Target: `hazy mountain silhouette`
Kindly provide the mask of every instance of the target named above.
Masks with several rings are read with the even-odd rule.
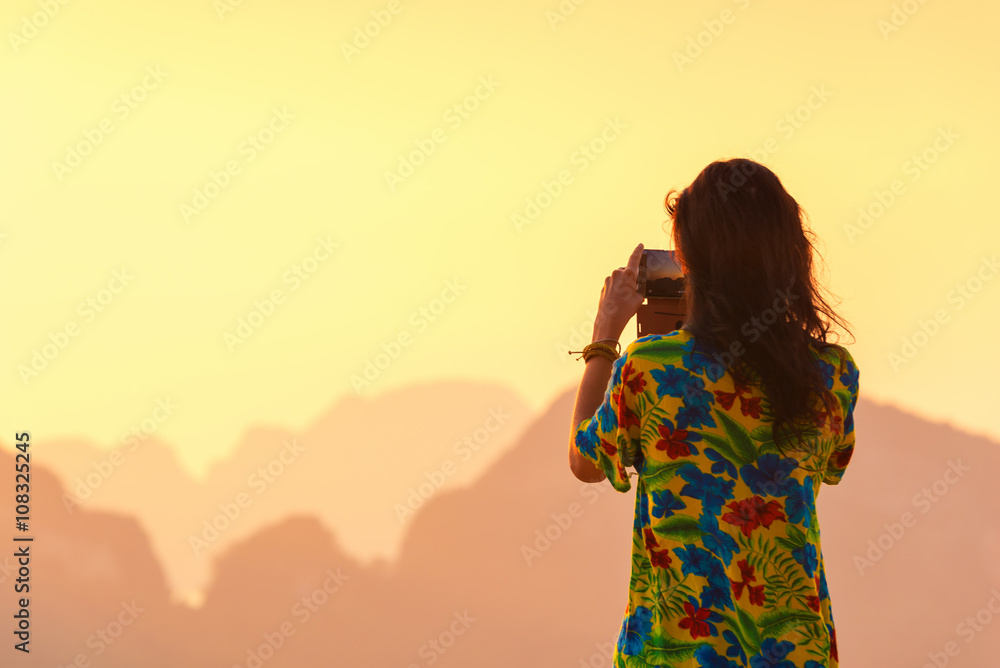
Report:
[[[81,651],[101,666],[363,666],[497,667],[606,665],[626,604],[634,491],[618,494],[606,481],[592,486],[575,480],[568,469],[567,446],[574,390],[563,393],[473,485],[434,494],[410,521],[398,560],[386,566],[364,566],[345,551],[338,526],[311,515],[291,514],[231,543],[211,559],[211,579],[202,609],[190,610],[170,601],[165,578],[143,529],[135,520],[82,508],[69,515],[61,504],[61,484],[38,463],[33,467],[33,593],[33,653],[23,665],[69,665]],[[928,653],[957,652],[946,665],[962,668],[993,666],[1000,655],[1000,636],[989,623],[975,633],[958,626],[985,607],[1000,588],[1000,497],[991,478],[1000,465],[1000,445],[861,398],[854,415],[860,442],[841,485],[822,488],[818,508],[842,665],[860,668],[919,666],[929,662]],[[86,639],[110,623],[133,598],[146,609],[99,658]],[[353,511],[384,503],[371,488],[354,500]],[[0,469],[13,471],[9,444],[3,444]],[[13,526],[12,504],[4,503],[1,517]],[[9,594],[0,605],[9,621],[13,608]],[[902,532],[894,526],[907,511],[913,516]],[[926,487],[936,500],[915,498]],[[867,553],[881,540],[884,554]]]
[[[30,519],[27,533],[15,532],[13,495],[14,459],[8,442],[0,452],[0,469],[8,473],[5,498],[0,505],[0,524],[8,529],[0,565],[0,584],[5,595],[0,596],[0,615],[5,621],[2,665],[50,666],[70,664],[81,654],[95,666],[134,666],[137,656],[156,655],[157,666],[183,665],[189,650],[176,642],[177,633],[191,613],[172,604],[163,570],[153,554],[147,534],[135,519],[111,513],[80,511],[68,515],[59,498],[63,491],[60,481],[36,460],[41,449],[36,441],[30,446]],[[30,639],[28,655],[13,649],[14,614],[19,597],[29,597]],[[13,555],[17,548],[29,545],[29,591],[15,594],[14,587],[20,565]],[[14,543],[13,535],[34,537],[31,543]]]
[[[395,504],[405,507],[411,489],[419,488],[431,473],[447,480],[443,489],[475,481],[520,434],[532,415],[519,396],[497,385],[444,381],[393,391],[374,399],[352,396],[341,399],[323,416],[299,434],[283,428],[250,426],[229,458],[212,466],[205,481],[192,480],[171,449],[154,435],[134,449],[120,448],[124,460],[118,467],[108,461],[110,455],[83,441],[60,439],[46,443],[39,456],[66,482],[70,494],[80,498],[89,492],[81,507],[125,512],[138,518],[148,530],[174,590],[188,591],[205,588],[211,555],[294,512],[313,514],[335,529],[346,550],[364,560],[393,557],[414,513],[400,513]],[[249,503],[231,520],[219,506],[231,507],[243,493]],[[211,541],[213,527],[209,526],[221,513],[216,525],[229,527]],[[105,481],[97,469],[114,470]],[[454,466],[446,472],[439,471],[447,460]],[[193,545],[192,536],[205,542]]]

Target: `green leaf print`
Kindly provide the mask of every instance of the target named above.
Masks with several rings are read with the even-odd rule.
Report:
[[[701,643],[679,640],[663,634],[661,628],[654,628],[647,643],[645,655],[655,666],[673,666],[678,662],[682,662],[692,658],[696,649],[701,645]]]
[[[684,515],[672,515],[657,523],[655,520],[652,528],[655,533],[684,544],[698,544],[703,536],[702,530],[698,522],[695,518]]]
[[[650,587],[648,574],[650,574],[651,564],[644,552],[638,552],[633,551],[630,584],[630,589],[638,593],[644,593],[648,591]]]
[[[620,431],[619,433],[617,447],[620,460],[623,466],[627,467],[632,466],[637,461],[639,450],[639,445],[633,441]]]
[[[642,359],[649,360],[668,366],[676,366],[675,363],[682,361],[684,353],[684,349],[676,345],[669,344],[652,347],[647,347],[635,354]],[[683,370],[683,365],[676,367]]]
[[[621,655],[625,668],[677,668],[677,665],[673,663],[663,664],[653,664],[646,661],[640,656]]]
[[[675,567],[668,569],[660,569],[656,582],[658,591],[655,602],[655,606],[657,613],[661,619],[675,619],[686,614],[683,607],[689,596],[695,596],[695,591],[685,583],[687,576],[681,578]]]
[[[630,580],[630,590],[639,593],[646,593],[649,589],[647,578],[643,575],[636,575],[634,572]]]
[[[794,599],[802,599],[810,593],[811,589],[807,581],[802,574],[801,566],[786,549],[782,549],[766,540],[760,535],[748,539],[740,533],[736,536],[739,544],[749,551],[747,557],[749,562],[758,571],[758,580],[768,584],[766,605],[770,606],[780,605],[783,599],[787,604]],[[775,541],[789,541],[779,537]]]
[[[800,627],[814,623],[819,619],[818,615],[809,611],[786,608],[777,608],[763,611],[757,619],[757,626],[762,637],[769,637],[778,638],[782,635],[792,630],[796,630]]]
[[[762,425],[750,432],[751,438],[757,442],[757,448],[758,456],[771,453],[776,454],[782,454],[773,439],[772,425]]]
[[[746,649],[749,654],[756,653],[759,649],[760,640],[756,624],[751,617],[749,629],[741,620],[743,615],[750,616],[744,610],[740,609],[741,616],[738,620],[732,613],[726,612],[719,613],[727,625],[736,635],[741,645]]]
[[[792,546],[791,549],[799,549],[805,546],[806,542],[806,536],[797,526],[790,524],[786,524],[786,534],[788,537],[789,541]]]
[[[743,608],[738,608],[738,616],[743,637],[747,642],[747,646],[755,653],[759,651],[761,640],[756,620]]]
[[[823,662],[829,658],[830,650],[830,638],[825,625],[821,619],[812,624],[795,629],[808,641],[809,648],[806,652]]]
[[[715,413],[724,427],[733,452],[736,458],[734,462],[738,467],[755,462],[758,456],[757,448],[749,433],[744,426],[722,411],[715,409]]]
[[[733,449],[730,442],[727,438],[710,432],[707,432],[703,434],[703,441],[713,448],[729,461],[738,466],[742,465],[739,457]]]
[[[839,389],[833,392],[839,400],[844,414],[846,415],[850,412],[851,394],[850,389]]]
[[[659,462],[651,460],[647,460],[646,466],[643,471],[643,474],[647,485],[656,488],[663,486],[672,479],[678,470],[689,462],[683,460],[668,462]]]
[[[647,413],[641,412],[641,418],[646,425],[641,434],[642,440],[648,444],[651,449],[660,437],[658,427],[666,419],[670,417],[669,411],[659,406],[654,405]]]

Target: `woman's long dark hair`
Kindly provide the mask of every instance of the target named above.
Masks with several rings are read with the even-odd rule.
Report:
[[[813,272],[814,234],[804,226],[804,211],[785,189],[775,174],[764,166],[746,158],[712,162],[683,191],[670,190],[664,204],[672,220],[674,244],[686,274],[690,329],[697,343],[704,344],[734,363],[728,365],[737,383],[746,387],[762,384],[773,421],[772,435],[780,452],[785,444],[804,444],[816,427],[817,397],[832,417],[838,403],[828,390],[810,347],[817,349],[836,347],[827,340],[833,322],[850,334],[846,322],[838,316],[820,294]],[[726,357],[724,353],[734,350],[741,354]]]

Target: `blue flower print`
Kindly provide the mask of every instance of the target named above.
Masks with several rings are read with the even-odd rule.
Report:
[[[644,527],[650,526],[650,520],[648,500],[648,495],[642,489],[636,491],[636,510],[633,530],[641,532]]]
[[[641,653],[652,628],[651,618],[652,616],[650,608],[640,605],[629,615],[625,619],[618,638],[617,645],[619,652],[626,655],[636,655]]]
[[[811,528],[811,520],[814,510],[814,495],[811,476],[807,476],[802,484],[795,483],[789,490],[788,495],[785,500],[785,512],[788,522],[796,524],[801,523],[805,529]]]
[[[683,358],[683,365],[694,374],[701,375],[705,375],[711,382],[717,382],[725,373],[725,367],[717,361],[706,346],[689,344],[690,350]]]
[[[682,565],[681,571],[683,575],[689,575],[693,574],[699,576],[706,577],[712,568],[714,563],[717,564],[713,556],[708,550],[692,545],[686,545],[673,551],[681,559]]]
[[[832,389],[834,380],[835,368],[832,364],[823,360],[817,359],[816,362],[820,369],[825,385],[827,389]]]
[[[726,473],[735,480],[737,476],[737,470],[734,464],[720,454],[715,450],[711,448],[707,448],[703,451],[707,457],[714,462],[711,467],[711,473],[718,474]]]
[[[859,371],[855,364],[850,360],[846,360],[846,371],[840,374],[840,383],[846,386],[852,395],[858,394]]]
[[[611,400],[610,391],[606,395],[597,413],[597,417],[601,430],[607,433],[615,430],[618,425],[617,415]]]
[[[761,652],[750,658],[750,664],[752,668],[796,668],[793,662],[783,659],[796,647],[791,641],[777,641],[773,638],[765,638],[761,643]]]
[[[711,584],[712,578],[710,578],[710,584],[704,587],[700,595],[701,608],[709,608],[714,607],[735,610],[730,589],[730,584],[728,580],[721,584],[717,583]]]
[[[678,398],[682,397],[684,392],[684,385],[690,374],[688,371],[669,365],[665,365],[663,370],[657,369],[650,370],[650,374],[656,382],[657,397],[661,398],[665,395]]]
[[[717,426],[710,410],[715,401],[713,394],[705,390],[703,379],[691,375],[683,387],[683,406],[677,411],[677,421],[680,428],[712,426]]]
[[[715,649],[711,646],[706,644],[701,646],[696,650],[694,655],[700,668],[739,668],[739,664],[718,655]],[[731,631],[725,631],[723,635],[731,634]]]
[[[686,545],[673,551],[682,561],[681,571],[683,575],[694,575],[705,577],[708,581],[708,585],[704,587],[700,596],[702,609],[714,606],[734,609],[730,589],[730,583],[727,577],[722,563],[708,550],[691,545]]]
[[[738,665],[745,665],[747,661],[746,655],[741,643],[737,638],[734,632],[730,630],[726,630],[723,634],[723,639],[727,641],[730,645],[726,652],[726,656],[739,660],[740,664]]]
[[[661,492],[657,490],[653,490],[653,508],[652,513],[654,517],[661,518],[670,517],[674,512],[685,508],[686,504],[669,489]]]
[[[726,574],[723,564],[717,558],[712,560],[707,576],[708,586],[704,588],[701,594],[702,607],[708,607],[713,606],[735,610],[731,592],[731,583]]]
[[[727,566],[731,563],[734,553],[739,552],[739,547],[735,540],[730,534],[720,531],[716,516],[703,513],[699,519],[699,526],[703,533],[702,541],[704,546],[725,562]]]
[[[693,464],[687,464],[679,469],[678,474],[688,483],[681,490],[681,496],[689,496],[701,501],[705,512],[718,515],[726,501],[732,498],[735,481],[724,479],[702,471]]]
[[[577,431],[575,439],[575,444],[584,455],[591,458],[596,459],[597,438],[595,433],[596,425],[592,419],[586,430]]]
[[[799,483],[789,476],[796,469],[798,462],[793,458],[780,456],[772,453],[768,453],[759,457],[756,464],[746,464],[740,468],[740,473],[747,484],[754,493],[764,496],[782,496],[788,494]]]
[[[829,599],[829,593],[825,576],[825,568],[820,568],[819,575],[819,597],[822,599]]]
[[[796,561],[802,565],[808,577],[813,577],[817,566],[817,553],[815,545],[811,543],[807,543],[802,547],[792,550],[792,556]]]

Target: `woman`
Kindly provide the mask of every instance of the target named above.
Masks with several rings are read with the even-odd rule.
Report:
[[[823,562],[815,500],[821,483],[838,484],[851,457],[854,444],[853,411],[858,395],[858,370],[848,350],[827,340],[832,323],[848,328],[819,294],[812,272],[812,234],[804,228],[802,210],[771,171],[754,161],[739,159],[711,163],[683,192],[670,191],[666,199],[677,255],[685,274],[688,315],[681,330],[638,338],[619,356],[608,344],[587,346],[586,368],[577,396],[570,441],[570,467],[578,479],[588,482],[607,480],[621,493],[631,488],[627,466],[634,466],[637,480],[630,592],[613,659],[615,666],[837,668],[838,658],[835,629]],[[616,341],[644,298],[635,291],[641,243],[627,264],[606,279],[594,328],[594,341]]]

